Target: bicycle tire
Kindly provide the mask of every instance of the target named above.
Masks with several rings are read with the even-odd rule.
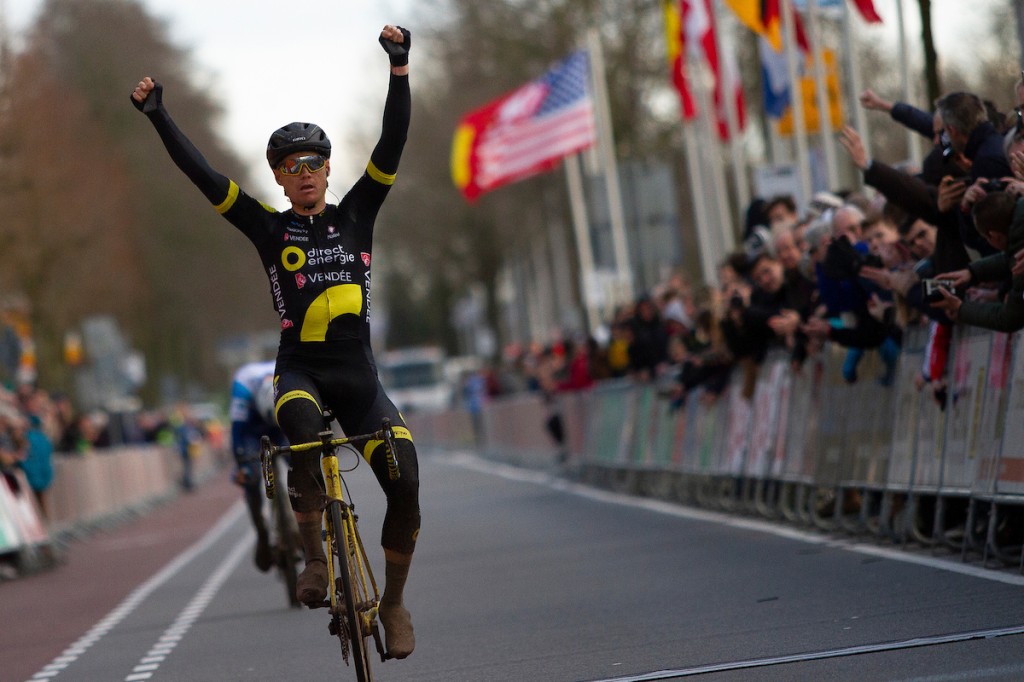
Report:
[[[303,606],[297,595],[297,579],[298,575],[297,562],[299,555],[299,550],[296,537],[297,529],[294,523],[294,516],[285,495],[276,495],[273,501],[277,534],[276,556],[278,568],[281,573],[285,587],[289,605],[293,608],[299,608]]]
[[[372,682],[372,674],[367,647],[367,639],[362,630],[362,621],[357,611],[353,595],[352,567],[349,562],[348,537],[345,531],[341,502],[335,500],[329,504],[336,551],[334,557],[338,567],[336,578],[340,578],[342,583],[342,603],[344,604],[348,635],[358,682]],[[344,637],[340,628],[338,637]]]

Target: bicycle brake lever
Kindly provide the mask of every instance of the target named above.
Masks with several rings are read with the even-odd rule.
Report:
[[[385,446],[385,453],[388,470],[389,479],[393,481],[400,478],[400,472],[396,454],[395,453],[395,436],[394,431],[391,425],[390,419],[384,418],[382,421],[383,438]]]
[[[264,435],[260,440],[260,454],[261,466],[265,489],[265,494],[268,499],[273,499],[275,495],[276,489],[271,443],[269,437]]]

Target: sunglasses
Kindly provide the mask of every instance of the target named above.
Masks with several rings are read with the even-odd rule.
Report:
[[[285,175],[299,175],[302,171],[302,167],[305,166],[308,172],[313,173],[317,172],[324,168],[327,161],[326,157],[319,155],[305,155],[289,160],[285,160],[278,166],[278,170]]]

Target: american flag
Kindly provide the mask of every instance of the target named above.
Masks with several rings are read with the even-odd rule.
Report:
[[[464,116],[453,143],[452,172],[456,184],[470,200],[479,194],[553,168],[561,158],[591,146],[596,136],[593,107],[589,89],[589,60],[586,51],[578,51],[569,55],[541,77]]]

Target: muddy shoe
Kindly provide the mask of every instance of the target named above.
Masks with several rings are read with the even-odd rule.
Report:
[[[307,562],[305,567],[298,577],[296,585],[296,595],[299,601],[310,606],[320,606],[327,597],[328,570],[325,559],[316,558]]]
[[[273,550],[270,545],[268,537],[264,534],[260,534],[257,538],[257,542],[254,557],[254,562],[257,568],[262,572],[266,572],[273,566]]]
[[[400,605],[388,606],[381,604],[378,611],[379,619],[385,630],[385,638],[387,654],[396,659],[404,659],[413,652],[415,645],[415,639],[409,611]]]

